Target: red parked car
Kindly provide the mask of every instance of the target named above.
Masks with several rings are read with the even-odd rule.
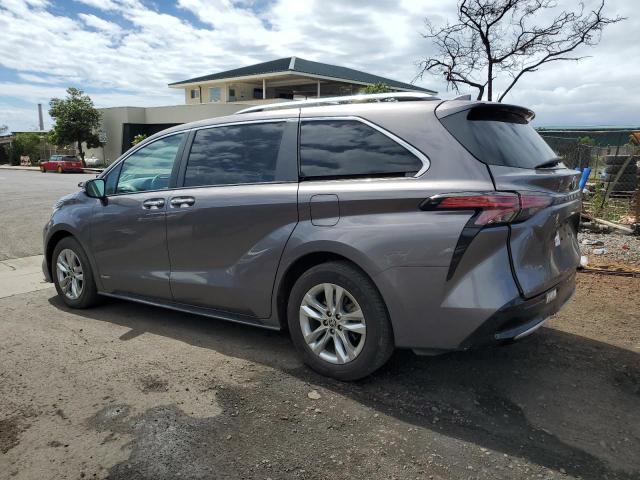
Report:
[[[52,155],[49,160],[40,163],[40,169],[42,173],[49,171],[55,171],[59,173],[68,172],[83,172],[82,162],[77,157],[70,155]]]

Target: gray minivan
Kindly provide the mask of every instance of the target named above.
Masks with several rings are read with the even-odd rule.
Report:
[[[288,329],[303,360],[317,372],[343,380],[361,379],[383,365],[396,347],[431,354],[517,340],[534,331],[569,299],[574,290],[579,251],[576,235],[580,208],[577,172],[567,168],[529,124],[535,114],[526,108],[505,104],[460,100],[444,101],[422,94],[385,94],[260,106],[229,116],[177,126],[159,133],[136,145],[83,189],[58,201],[44,231],[44,271],[66,304],[75,308],[91,307],[104,295],[271,329]]]

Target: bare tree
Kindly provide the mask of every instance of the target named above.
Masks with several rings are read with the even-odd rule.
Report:
[[[561,61],[578,61],[586,57],[572,53],[582,45],[591,46],[598,44],[605,26],[626,19],[619,16],[612,18],[606,17],[603,12],[605,1],[601,0],[599,7],[589,10],[580,2],[578,11],[557,11],[557,2],[553,0],[461,0],[458,4],[456,23],[437,28],[427,18],[425,38],[433,41],[437,50],[436,54],[420,63],[420,78],[426,73],[443,76],[449,86],[458,93],[462,85],[478,89],[477,99],[481,100],[486,92],[486,99],[492,102],[494,95],[494,81],[507,85],[497,99],[499,103],[525,74],[536,71],[545,64]]]

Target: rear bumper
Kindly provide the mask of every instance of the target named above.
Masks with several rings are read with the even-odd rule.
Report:
[[[564,304],[568,302],[575,292],[576,273],[572,272],[558,284],[533,298],[526,300],[519,298],[515,299],[504,306],[488,319],[461,343],[460,348],[465,349],[514,341],[525,337],[541,327],[547,318],[560,310]]]

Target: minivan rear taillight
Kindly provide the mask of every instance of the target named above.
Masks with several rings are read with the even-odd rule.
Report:
[[[429,211],[450,210],[473,211],[473,215],[468,221],[462,231],[452,257],[447,277],[448,281],[453,275],[465,251],[477,234],[483,228],[525,221],[541,210],[553,204],[553,198],[547,195],[528,192],[465,192],[431,196],[422,202],[420,209]]]
[[[467,226],[474,226],[478,227],[503,224],[523,221],[529,218],[542,209],[550,205],[553,201],[551,197],[543,194],[534,194],[522,192],[517,193],[505,192],[490,192],[484,193],[470,192],[468,193],[456,193],[432,196],[424,201],[419,208],[423,210],[459,210],[476,211]]]

